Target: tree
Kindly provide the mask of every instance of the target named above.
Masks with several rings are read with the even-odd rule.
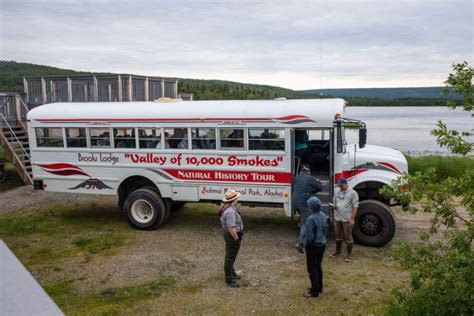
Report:
[[[473,108],[474,86],[472,85],[472,81],[474,70],[467,62],[462,62],[464,63],[453,64],[453,73],[449,74],[448,78],[445,82],[446,87],[442,90],[446,94],[453,91],[462,95],[462,106],[465,111],[471,112]],[[432,135],[437,136],[437,141],[440,146],[445,146],[453,153],[465,155],[472,150],[472,144],[467,141],[461,136],[460,136],[458,131],[448,129],[446,125],[440,120],[437,123],[437,129],[432,131]],[[448,101],[447,107],[452,110],[456,109],[457,105],[455,101]]]
[[[474,170],[469,168],[463,177],[453,178],[439,178],[434,167],[430,169],[410,175],[406,174],[393,182],[392,186],[386,186],[380,190],[385,196],[399,200],[405,207],[405,211],[431,213],[432,217],[430,231],[420,233],[421,242],[397,242],[393,248],[393,255],[403,268],[411,271],[411,281],[408,289],[396,289],[395,298],[388,306],[387,314],[394,315],[474,315],[474,255],[473,251],[474,231]],[[453,65],[454,73],[450,74],[446,83],[447,92],[451,89],[463,95],[463,109],[468,112],[472,112],[472,67],[465,63]],[[437,129],[431,133],[438,138],[439,144],[447,147],[451,152],[465,155],[473,148],[454,131],[449,131],[440,120]],[[456,108],[455,104],[448,102],[449,108]]]

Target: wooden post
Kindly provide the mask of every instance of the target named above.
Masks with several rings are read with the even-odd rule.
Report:
[[[53,80],[50,80],[50,86],[51,100],[52,102],[56,102],[56,95],[55,86]]]
[[[44,78],[44,77],[41,78],[41,82],[42,94],[43,104],[46,104],[47,102],[46,86],[46,82]]]
[[[177,99],[178,97],[178,80],[175,80],[174,89],[174,98]]]
[[[132,81],[132,77],[130,74],[129,79],[128,86],[129,100],[129,101],[133,101],[133,92]]]
[[[148,101],[149,101],[149,79],[150,78],[146,77],[145,82],[145,87],[144,91],[145,95],[145,99],[143,100]]]
[[[24,90],[25,95],[26,93],[26,100],[27,104],[29,102],[28,87],[28,83],[26,79],[27,78],[23,78]]]
[[[121,76],[119,74],[118,77],[118,101],[121,102],[123,101],[122,86]]]
[[[20,102],[21,102],[19,98],[20,98],[19,94],[15,94],[15,104],[16,118],[17,122],[21,122],[22,120],[22,108]]]
[[[96,76],[93,76],[93,102],[98,102],[98,81]]]
[[[73,98],[72,93],[72,81],[68,76],[67,78],[67,94],[68,102],[72,102]]]
[[[110,83],[108,86],[108,92],[109,102],[112,102],[112,88]]]

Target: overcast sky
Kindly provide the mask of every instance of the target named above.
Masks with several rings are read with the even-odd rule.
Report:
[[[267,1],[142,1],[75,0],[47,1],[0,0],[0,59],[42,64],[87,71],[115,72],[190,78],[219,79],[274,85],[295,89],[356,87],[396,87],[441,85],[448,75],[451,63],[463,61],[473,62],[473,0],[417,1],[283,1],[279,0]]]

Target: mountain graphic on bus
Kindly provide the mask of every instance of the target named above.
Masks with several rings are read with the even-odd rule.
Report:
[[[37,164],[41,169],[49,173],[62,176],[66,176],[81,175],[89,177],[90,178],[82,182],[76,186],[68,189],[70,190],[74,190],[83,188],[88,190],[91,189],[96,189],[100,190],[105,189],[113,189],[107,185],[102,181],[96,178],[93,178],[79,167],[71,164],[65,163],[55,163],[53,164]]]

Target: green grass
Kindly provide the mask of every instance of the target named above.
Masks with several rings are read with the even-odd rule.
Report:
[[[418,171],[422,172],[428,168],[435,167],[437,171],[437,176],[439,180],[447,179],[445,178],[450,177],[454,178],[461,177],[469,170],[474,170],[474,157],[437,156],[426,156],[416,157],[406,156],[408,163],[408,169],[411,174],[413,174]]]
[[[64,281],[45,285],[44,289],[66,314],[121,314],[126,307],[130,304],[136,304],[137,301],[145,300],[159,296],[165,291],[172,289],[176,283],[175,279],[166,277],[158,280],[137,284],[120,287],[111,287],[96,293],[86,294],[79,292],[72,281]]]
[[[79,205],[55,205],[27,214],[7,214],[0,217],[0,239],[4,239],[17,256],[24,258],[24,264],[28,267],[41,266],[72,255],[81,254],[107,256],[115,254],[120,251],[127,242],[131,232],[125,221],[121,218],[116,210],[97,206],[93,204]]]

